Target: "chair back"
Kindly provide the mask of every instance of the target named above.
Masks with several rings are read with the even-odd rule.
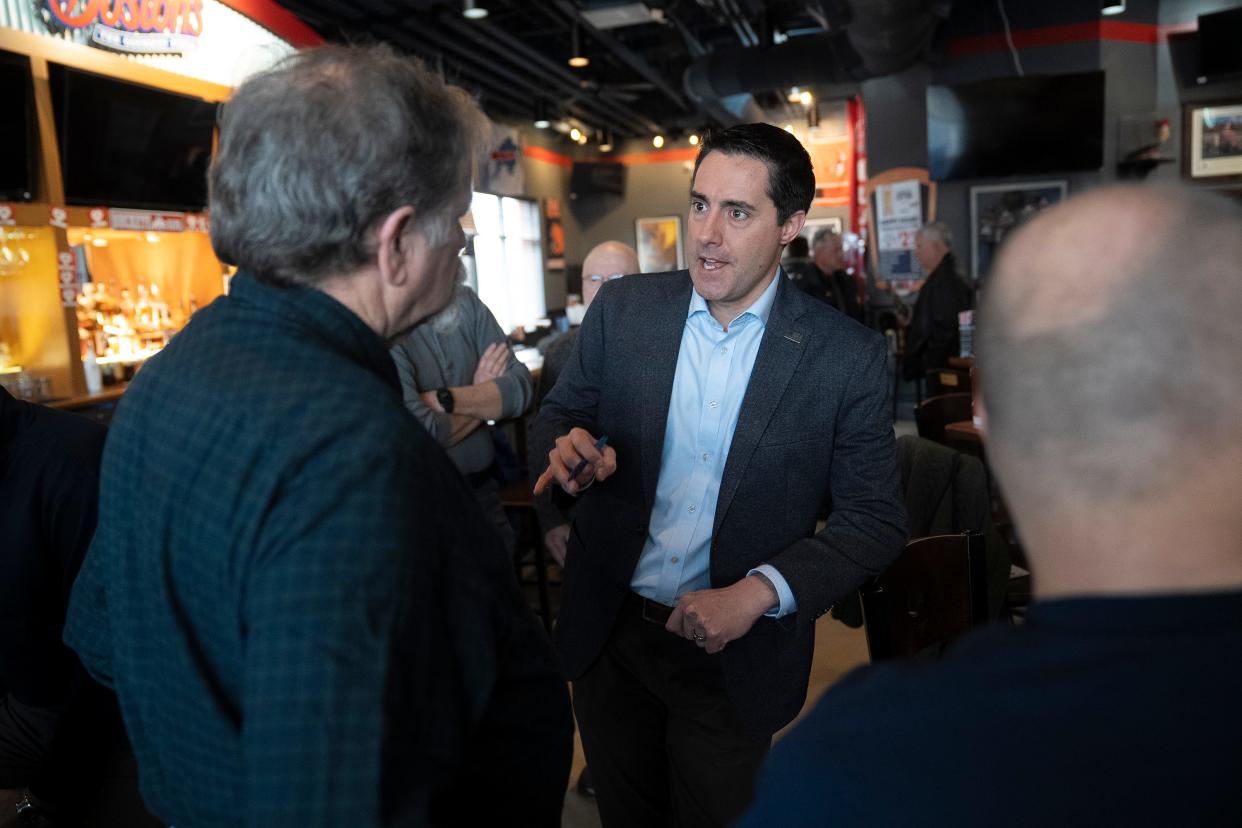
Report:
[[[982,535],[974,531],[961,534],[931,536],[912,540],[890,568],[861,589],[866,639],[872,661],[913,656],[937,645],[944,645],[987,619],[987,597],[985,543]]]
[[[972,395],[968,393],[949,393],[927,398],[915,408],[915,414],[918,436],[945,445],[944,433],[946,424],[953,422],[972,420]]]
[[[969,369],[943,367],[927,369],[926,380],[926,391],[929,397],[949,393],[972,393],[972,382]]]

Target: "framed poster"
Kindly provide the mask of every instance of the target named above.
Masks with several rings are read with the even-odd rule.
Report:
[[[675,215],[648,218],[640,218],[635,221],[636,250],[638,254],[640,272],[647,273],[678,270],[686,267],[681,237],[681,217]]]
[[[1184,107],[1183,173],[1193,181],[1214,184],[1234,181],[1242,183],[1242,100],[1210,105],[1195,104]]]
[[[1005,238],[1024,222],[1043,210],[1065,199],[1067,192],[1067,181],[1045,181],[981,186],[971,187],[971,245],[972,279],[977,282],[988,274],[995,256]]]

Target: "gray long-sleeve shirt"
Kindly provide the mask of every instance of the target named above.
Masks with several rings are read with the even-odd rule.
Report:
[[[455,445],[452,444],[452,415],[432,410],[422,400],[419,394],[436,389],[472,385],[474,373],[483,352],[493,343],[506,341],[506,337],[492,314],[472,290],[459,286],[452,301],[457,305],[458,321],[449,331],[437,331],[431,321],[420,324],[390,350],[400,378],[405,406],[446,450],[456,466],[465,475],[489,469],[494,460],[494,449],[489,428],[476,429]],[[500,420],[521,416],[529,407],[533,398],[533,381],[526,367],[510,352],[505,372],[495,380],[501,395],[502,407]]]

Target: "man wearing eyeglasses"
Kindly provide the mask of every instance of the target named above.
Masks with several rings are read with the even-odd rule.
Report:
[[[582,289],[583,304],[588,308],[605,283],[639,272],[639,265],[636,252],[631,246],[619,241],[606,241],[592,248],[583,262]],[[565,511],[554,502],[551,492],[545,492],[535,497],[535,504],[547,548],[559,565],[563,565],[569,533],[569,521]],[[555,385],[562,368],[573,352],[579,328],[573,328],[550,344],[545,350],[536,397],[536,408]],[[547,450],[541,451],[532,443],[528,458],[531,475],[536,478],[548,466]]]

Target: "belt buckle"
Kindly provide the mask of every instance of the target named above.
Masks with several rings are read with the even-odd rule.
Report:
[[[642,611],[642,618],[646,621],[664,626],[667,622],[668,618],[671,613],[671,609],[647,598],[643,598]]]

